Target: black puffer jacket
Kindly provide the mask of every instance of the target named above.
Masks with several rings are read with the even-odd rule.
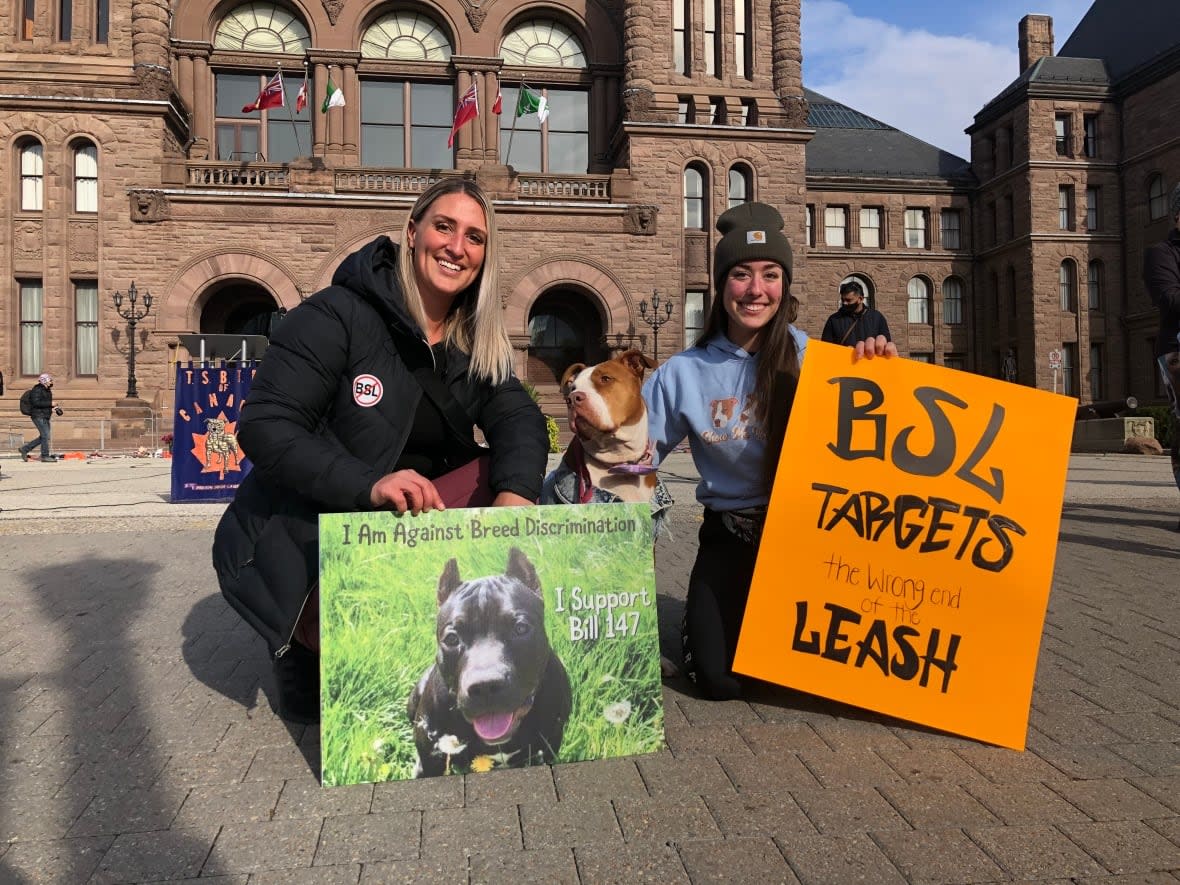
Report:
[[[30,390],[31,417],[47,419],[51,419],[53,412],[53,393],[50,388],[38,382]]]
[[[883,335],[888,342],[892,340],[887,321],[883,314],[872,308],[867,307],[858,315],[849,315],[839,311],[831,315],[826,322],[821,334],[821,340],[826,342],[854,346],[860,341]]]
[[[1160,356],[1180,349],[1177,336],[1180,331],[1180,230],[1173,228],[1165,241],[1152,245],[1145,251],[1144,264],[1144,282],[1152,302],[1159,309],[1160,323],[1156,346],[1156,355]]]
[[[253,382],[238,424],[238,440],[254,464],[217,528],[212,557],[226,599],[265,638],[273,653],[288,642],[302,605],[318,576],[317,514],[371,510],[369,494],[374,482],[394,469],[412,428],[415,412],[424,394],[411,368],[434,363],[426,340],[406,312],[396,274],[397,246],[382,236],[346,259],[334,276],[333,286],[317,293],[288,314],[276,330]],[[493,492],[510,491],[535,501],[539,494],[549,446],[541,412],[514,376],[496,387],[468,375],[468,356],[454,349],[448,352],[445,383],[458,403],[482,430],[491,449],[490,481]],[[399,353],[388,327],[396,324],[414,345],[414,353]],[[372,395],[371,378],[381,383],[381,396]]]

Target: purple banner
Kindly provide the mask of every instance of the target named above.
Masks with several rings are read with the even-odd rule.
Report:
[[[172,502],[223,501],[232,499],[239,484],[250,469],[250,463],[236,442],[236,429],[241,407],[248,393],[258,361],[212,363],[177,365],[174,424],[172,446]]]

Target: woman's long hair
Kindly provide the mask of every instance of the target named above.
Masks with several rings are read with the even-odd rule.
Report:
[[[425,189],[411,209],[403,227],[397,269],[405,297],[406,308],[420,328],[426,329],[426,318],[413,264],[413,250],[408,246],[410,223],[419,223],[433,202],[448,194],[461,193],[475,200],[484,210],[486,233],[483,264],[474,282],[455,298],[444,324],[444,340],[448,346],[453,345],[470,356],[470,374],[498,385],[513,374],[513,350],[503,322],[498,295],[497,225],[492,205],[485,192],[473,179],[447,176]]]
[[[798,350],[790,326],[797,318],[800,302],[789,291],[789,284],[785,283],[783,295],[778,311],[765,328],[756,359],[755,390],[755,416],[762,421],[767,434],[767,442],[763,466],[763,475],[768,491],[773,482],[787,423],[794,398],[800,367]],[[703,330],[694,345],[702,348],[711,337],[728,332],[729,318],[724,308],[724,292],[717,292]]]

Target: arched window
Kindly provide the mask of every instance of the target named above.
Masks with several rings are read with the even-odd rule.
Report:
[[[530,83],[531,74],[543,76],[541,71],[512,71],[507,67],[586,69],[587,62],[580,40],[567,26],[551,19],[529,19],[514,26],[501,43],[500,55],[506,66],[501,75],[501,84],[526,81],[516,86],[501,86],[504,113],[500,115],[502,161],[524,171],[563,173],[587,173],[590,165],[590,121],[589,80],[583,86],[571,85],[568,75],[546,85],[535,80]]]
[[[963,323],[963,286],[960,279],[952,276],[945,279],[943,285],[943,320],[948,325],[958,325]],[[996,295],[998,300],[999,294],[997,290]]]
[[[1150,220],[1158,220],[1165,217],[1167,210],[1167,201],[1164,182],[1162,175],[1156,174],[1150,178],[1148,186],[1148,203]]]
[[[74,175],[73,180],[75,213],[96,213],[98,209],[98,154],[96,146],[92,142],[81,140],[73,144]]]
[[[20,205],[21,211],[42,211],[44,207],[44,149],[40,143],[31,139],[20,142],[18,149],[20,161],[21,198]]]
[[[255,2],[244,4],[233,9],[219,23],[214,36],[214,48],[259,53],[273,53],[293,55],[302,55],[310,46],[310,35],[305,25],[292,13],[272,3]]]
[[[559,22],[547,19],[531,19],[514,26],[501,43],[500,57],[509,65],[575,68],[586,68],[586,59],[580,42],[572,31]]]
[[[683,177],[684,229],[705,230],[707,226],[705,198],[707,175],[704,169],[698,164],[693,164],[686,167]]]
[[[1077,307],[1076,296],[1076,265],[1072,260],[1066,259],[1060,264],[1059,273],[1060,307],[1062,311],[1071,312],[1076,312]]]
[[[753,197],[753,174],[749,167],[740,164],[731,167],[728,173],[728,208],[732,208],[738,205],[751,201]]]
[[[361,38],[361,57],[405,61],[448,61],[452,54],[452,46],[449,38],[440,25],[427,15],[409,10],[401,10],[381,16],[367,28]]]
[[[930,284],[924,279],[920,277],[914,277],[909,282],[907,288],[907,314],[908,322],[912,324],[931,324],[931,299]]]
[[[1088,310],[1103,311],[1104,266],[1100,260],[1091,260],[1088,265],[1087,271],[1088,303]]]

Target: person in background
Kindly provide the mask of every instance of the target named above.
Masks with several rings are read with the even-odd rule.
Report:
[[[37,382],[27,393],[30,401],[31,410],[30,417],[37,432],[38,436],[22,445],[19,450],[22,461],[28,461],[30,452],[39,445],[41,449],[40,462],[53,462],[58,459],[51,454],[51,420],[54,413],[61,414],[60,407],[53,397],[52,391],[54,380],[49,373],[41,373]]]
[[[860,283],[854,280],[849,280],[841,284],[839,291],[841,305],[837,312],[833,313],[826,322],[821,334],[821,340],[834,344],[855,346],[858,342],[883,336],[887,342],[892,341],[886,318],[878,311],[866,305],[864,289]]]
[[[1180,350],[1180,184],[1176,185],[1170,195],[1170,215],[1174,225],[1164,240],[1149,247],[1145,252],[1143,277],[1146,289],[1159,314],[1159,328],[1156,340],[1156,354],[1166,389],[1172,389],[1172,397],[1180,397],[1180,390],[1175,390],[1168,366],[1174,363]],[[1176,484],[1180,489],[1180,432],[1173,437],[1171,449],[1171,462]],[[1180,521],[1176,529],[1180,532]]]
[[[237,428],[239,443],[254,464],[216,530],[212,556],[223,594],[232,606],[266,641],[274,660],[278,714],[288,720],[309,723],[319,719],[318,602],[318,513],[389,509],[414,514],[446,507],[435,481],[474,458],[473,426],[480,426],[487,441],[489,498],[494,506],[531,504],[538,498],[547,458],[548,438],[543,415],[512,372],[512,347],[503,325],[497,285],[496,222],[490,201],[474,181],[447,177],[425,189],[410,211],[399,246],[383,235],[346,258],[334,275],[333,284],[290,311],[277,326],[253,382]]]
[[[661,460],[687,438],[700,480],[696,497],[705,509],[698,550],[689,581],[682,632],[685,669],[705,697],[721,700],[739,697],[743,689],[732,668],[770,493],[808,337],[793,325],[799,302],[789,293],[794,260],[779,211],[763,203],[746,203],[726,211],[716,222],[722,236],[714,251],[715,297],[704,329],[694,346],[668,359],[648,378],[643,391],[649,410],[649,428],[656,459]],[[881,336],[856,343],[857,356],[895,355],[897,348]]]

